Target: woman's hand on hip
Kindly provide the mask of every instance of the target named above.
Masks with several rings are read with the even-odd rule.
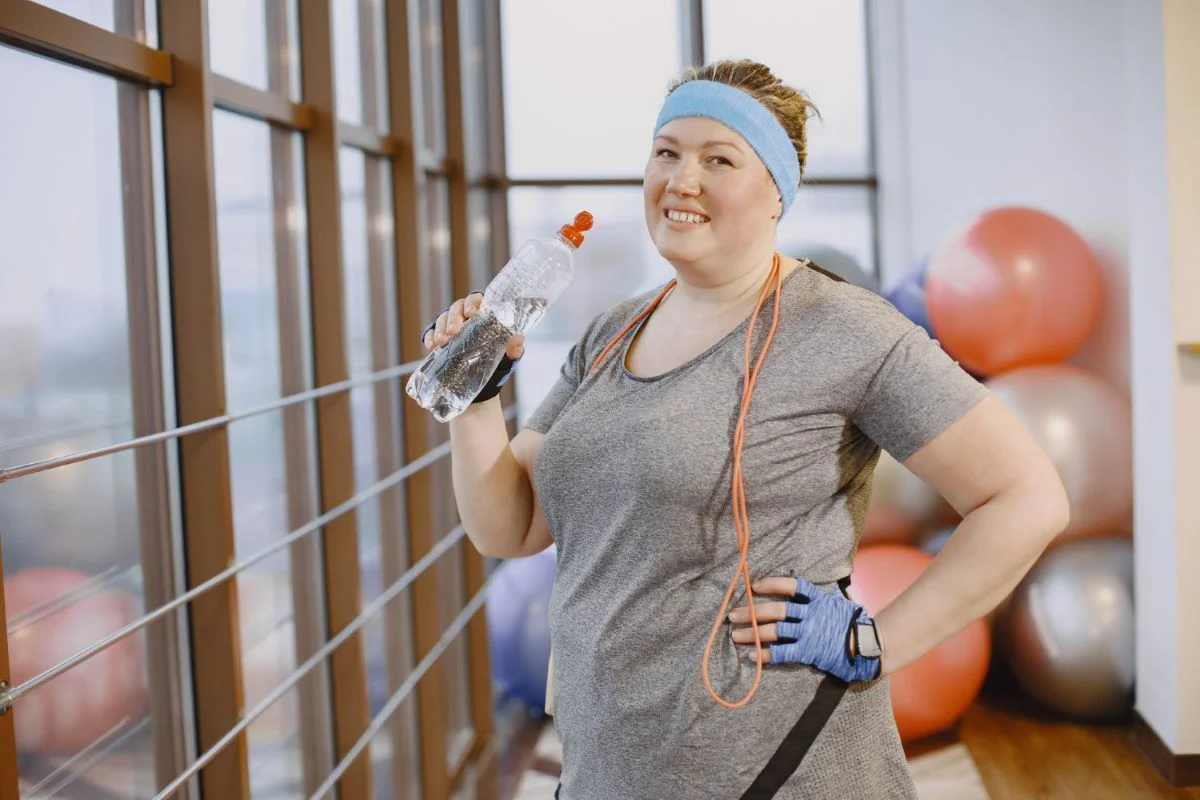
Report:
[[[847,681],[869,680],[879,677],[881,670],[881,654],[860,652],[857,639],[858,629],[873,626],[873,621],[862,606],[836,590],[825,592],[803,578],[773,577],[755,581],[755,594],[788,598],[784,600],[761,601],[754,603],[762,648],[756,648],[749,606],[737,607],[729,613],[732,640],[739,645],[749,645],[750,657],[766,663],[800,663],[809,665]]]

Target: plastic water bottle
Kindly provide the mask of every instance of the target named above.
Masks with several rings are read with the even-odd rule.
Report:
[[[431,351],[406,383],[406,393],[441,422],[447,422],[463,412],[487,384],[504,355],[509,341],[516,335],[526,333],[540,322],[548,309],[570,285],[574,276],[573,254],[584,241],[582,232],[591,229],[593,220],[591,214],[583,210],[570,224],[563,225],[554,237],[531,240],[522,246],[486,289],[480,309],[447,344]]]

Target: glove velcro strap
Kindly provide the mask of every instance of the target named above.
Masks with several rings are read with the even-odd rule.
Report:
[[[492,376],[471,403],[482,403],[494,398],[499,394],[503,386],[510,378],[515,370],[515,366],[521,359],[512,360],[506,354],[499,363]]]
[[[878,677],[881,671],[881,660],[880,656],[868,657],[861,653],[862,645],[861,640],[856,640],[858,646],[852,648],[850,642],[851,632],[859,632],[864,627],[871,627],[873,634],[874,622],[863,609],[859,609],[855,614],[847,631],[847,639],[846,644],[849,662],[851,666],[852,674],[851,680],[873,680]]]

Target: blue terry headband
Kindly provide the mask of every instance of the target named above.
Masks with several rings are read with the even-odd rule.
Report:
[[[801,176],[797,154],[786,131],[771,112],[748,93],[723,83],[704,80],[692,80],[684,83],[669,94],[664,102],[654,129],[655,136],[670,121],[683,117],[703,117],[722,123],[742,136],[764,163],[780,192],[782,201],[781,219],[788,210],[796,196]]]

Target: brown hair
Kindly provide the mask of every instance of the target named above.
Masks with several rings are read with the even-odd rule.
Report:
[[[807,160],[807,124],[810,116],[819,116],[818,110],[805,93],[783,83],[767,66],[748,59],[722,60],[698,67],[691,67],[669,85],[668,94],[684,83],[695,80],[705,80],[721,83],[747,92],[772,112],[789,136],[797,154],[801,177],[805,172]]]

